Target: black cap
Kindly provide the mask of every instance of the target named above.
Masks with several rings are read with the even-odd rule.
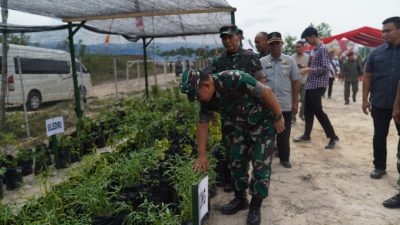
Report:
[[[227,26],[223,26],[219,29],[220,37],[222,37],[224,35],[229,35],[240,34],[240,29],[235,25],[225,25]]]
[[[268,34],[268,44],[274,42],[282,42],[282,37],[280,33],[278,32],[270,32],[272,33]]]

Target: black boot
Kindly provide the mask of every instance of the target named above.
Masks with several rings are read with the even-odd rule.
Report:
[[[224,204],[223,211],[222,209],[223,214],[234,214],[238,212],[240,210],[244,210],[248,208],[248,201],[246,196],[246,192],[244,191],[239,192],[235,191],[235,198],[225,205]]]
[[[260,210],[263,199],[264,198],[256,197],[258,196],[253,196],[250,203],[248,216],[247,219],[247,225],[260,225],[261,221],[261,210]]]

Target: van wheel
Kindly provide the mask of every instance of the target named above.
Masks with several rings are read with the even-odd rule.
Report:
[[[80,91],[80,97],[81,101],[84,101],[82,102],[87,103],[87,91],[85,87],[86,86],[81,86],[79,87]]]
[[[27,106],[29,110],[35,110],[39,109],[39,108],[41,104],[41,96],[39,92],[34,91],[29,93],[27,101]]]

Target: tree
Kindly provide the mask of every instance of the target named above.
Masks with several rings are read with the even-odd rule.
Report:
[[[10,34],[9,37],[9,42],[10,44],[23,45],[28,45],[30,40],[30,36],[28,36],[23,33],[22,33],[19,35]]]
[[[284,43],[285,47],[284,47],[283,51],[285,54],[290,55],[294,53],[295,51],[295,47],[294,43],[297,39],[296,36],[287,35],[284,39]]]
[[[310,26],[315,27],[318,31],[319,38],[323,38],[330,37],[331,35],[331,28],[329,24],[322,22],[322,23],[316,26],[314,26],[311,22]]]

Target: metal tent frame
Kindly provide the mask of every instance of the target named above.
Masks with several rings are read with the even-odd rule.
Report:
[[[72,73],[73,71],[74,95],[76,104],[75,111],[77,117],[80,118],[84,115],[80,104],[80,97],[76,72],[74,44],[74,35],[83,27],[89,30],[101,33],[116,34],[123,35],[127,40],[136,41],[142,38],[145,73],[146,96],[149,96],[148,85],[147,56],[147,46],[157,37],[172,37],[192,35],[210,34],[214,34],[218,33],[218,28],[222,25],[208,17],[208,26],[201,26],[196,30],[190,29],[190,23],[185,27],[181,24],[182,29],[172,30],[166,30],[154,33],[154,27],[152,33],[147,33],[142,30],[138,30],[131,32],[132,28],[124,30],[124,26],[118,26],[123,30],[112,31],[99,26],[98,21],[117,21],[123,24],[123,22],[135,18],[157,17],[160,21],[165,20],[168,22],[173,21],[174,17],[188,16],[193,15],[205,16],[218,13],[230,14],[230,21],[223,21],[222,24],[235,24],[235,14],[236,8],[231,7],[225,0],[206,0],[193,2],[177,0],[164,1],[162,6],[158,0],[116,0],[112,1],[102,0],[43,0],[32,2],[29,0],[2,0],[2,4],[13,10],[35,14],[60,19],[68,25],[68,36],[71,59]],[[80,22],[76,25],[72,22]],[[148,42],[145,40],[151,38]]]

